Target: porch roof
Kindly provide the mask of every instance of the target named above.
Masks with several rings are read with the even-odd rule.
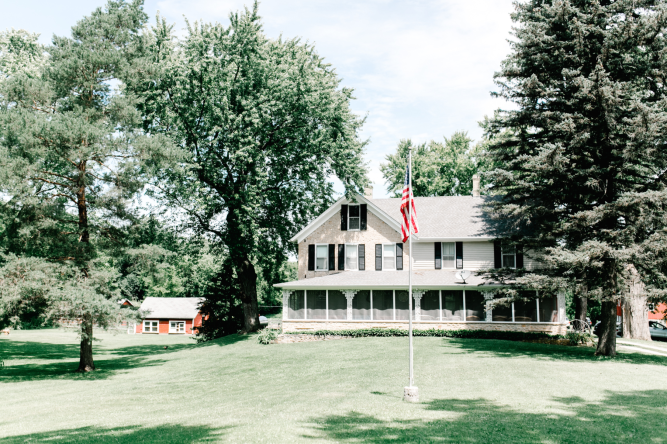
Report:
[[[347,289],[351,290],[360,289],[408,289],[408,271],[341,271],[341,272],[313,278],[275,284],[274,287],[293,290],[306,289]],[[474,289],[480,287],[494,288],[503,286],[503,283],[487,280],[473,272],[464,285],[462,280],[455,278],[456,270],[422,270],[413,272],[413,289],[441,289],[446,287],[464,289]]]

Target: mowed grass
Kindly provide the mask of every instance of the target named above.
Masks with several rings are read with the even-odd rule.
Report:
[[[97,371],[88,375],[73,374],[79,358],[75,334],[58,330],[18,331],[0,338],[0,357],[6,364],[0,375],[0,443],[46,442],[51,443],[89,442],[112,443],[160,442],[165,443],[213,442],[326,442],[565,443],[614,442],[667,443],[667,358],[623,352],[617,359],[595,358],[592,349],[490,340],[415,338],[415,375],[422,402],[410,405],[400,399],[407,380],[407,338],[367,338],[262,346],[253,337],[234,335],[202,345],[182,336],[115,335],[101,333],[95,346]]]

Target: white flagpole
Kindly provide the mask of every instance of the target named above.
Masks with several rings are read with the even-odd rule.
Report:
[[[419,398],[418,393],[418,389],[414,385],[413,358],[413,345],[412,304],[412,221],[411,214],[413,194],[412,189],[412,178],[411,159],[412,147],[409,147],[409,156],[408,160],[409,178],[408,218],[409,250],[409,334],[409,386],[404,389],[404,400],[412,402],[418,402]]]

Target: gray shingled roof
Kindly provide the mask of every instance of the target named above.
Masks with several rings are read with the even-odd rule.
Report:
[[[273,286],[288,289],[373,289],[391,288],[393,289],[408,288],[408,271],[364,271],[360,272],[350,271],[341,271],[341,272],[324,276],[277,284]],[[451,287],[472,289],[479,286],[500,286],[500,283],[487,281],[474,273],[466,280],[466,284],[455,277],[456,272],[451,270],[420,270],[413,272],[413,287],[417,289],[422,288],[436,288]]]
[[[446,238],[491,237],[489,233],[484,232],[485,225],[483,221],[482,206],[488,198],[483,197],[461,196],[442,196],[438,197],[415,197],[415,203],[416,211],[418,216],[419,238]],[[372,203],[393,218],[400,222],[401,218],[399,209],[401,199],[397,198],[372,199]]]
[[[199,312],[198,307],[204,298],[174,298],[148,297],[142,303],[140,309],[144,318],[159,319],[194,319]]]

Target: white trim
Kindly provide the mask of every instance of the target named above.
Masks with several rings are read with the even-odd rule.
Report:
[[[319,243],[321,244],[314,244],[315,246],[315,272],[319,272],[330,271],[329,268],[329,244],[323,244]],[[317,258],[318,260],[317,252],[318,246],[326,246],[325,263],[325,268],[323,269],[318,269],[317,264]]]
[[[340,213],[340,206],[344,204],[367,204],[367,210],[372,211],[377,217],[388,225],[398,233],[402,232],[400,222],[390,216],[374,204],[370,200],[359,194],[354,197],[356,197],[357,202],[352,202],[344,197],[340,199],[319,216],[312,221],[298,233],[290,239],[290,242],[302,242],[314,231],[335,214]]]
[[[151,320],[143,320],[142,327],[142,334],[144,333],[155,334],[159,334],[159,327],[160,323],[158,318],[158,320],[154,320],[150,319]],[[157,331],[146,331],[146,330],[145,326],[146,322],[157,322]]]
[[[187,327],[186,320],[169,320],[169,326],[168,333],[171,334],[185,334],[186,332]],[[183,325],[183,330],[184,331],[180,332],[176,330],[172,330],[172,322],[175,323],[182,323]]]
[[[474,236],[472,237],[422,237],[418,238],[418,242],[486,242],[495,240],[496,238],[492,237],[480,236]]]

